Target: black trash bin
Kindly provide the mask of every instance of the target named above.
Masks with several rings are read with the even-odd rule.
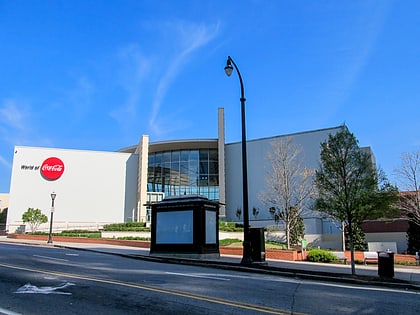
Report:
[[[264,228],[250,228],[250,232],[251,254],[252,260],[255,262],[265,262],[265,245]]]
[[[381,277],[389,278],[393,278],[394,276],[394,253],[389,251],[385,252],[378,252],[378,275]]]

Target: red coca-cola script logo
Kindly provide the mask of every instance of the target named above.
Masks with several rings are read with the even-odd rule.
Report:
[[[45,160],[42,164],[42,165],[40,169],[41,174],[45,179],[50,180],[56,180],[61,177],[64,171],[64,163],[59,158],[55,157],[50,157]]]

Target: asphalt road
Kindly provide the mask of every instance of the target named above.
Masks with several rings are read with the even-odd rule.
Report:
[[[164,314],[382,314],[418,314],[420,306],[420,293],[412,291],[311,281],[283,277],[176,264],[166,264],[92,252],[50,247],[0,244],[0,314]]]

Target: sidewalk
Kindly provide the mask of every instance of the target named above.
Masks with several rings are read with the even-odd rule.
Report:
[[[139,259],[161,261],[173,263],[183,263],[188,264],[214,266],[219,268],[241,270],[252,272],[268,273],[296,277],[304,279],[312,279],[328,281],[350,282],[362,284],[381,285],[391,286],[401,288],[410,288],[416,290],[420,290],[420,266],[394,266],[394,279],[380,279],[378,276],[378,269],[377,265],[356,265],[356,277],[351,275],[351,269],[350,265],[317,263],[301,261],[294,261],[268,260],[263,264],[241,265],[241,256],[223,255],[218,259],[204,260],[199,260],[183,258],[161,257],[150,256],[148,248],[101,244],[99,239],[97,243],[87,243],[55,242],[51,245],[44,241],[24,239],[14,239],[4,236],[0,236],[0,242],[43,246],[50,246],[80,250],[86,250],[110,254],[114,254]]]

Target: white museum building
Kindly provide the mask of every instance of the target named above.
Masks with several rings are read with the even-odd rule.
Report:
[[[72,229],[101,229],[104,224],[134,221],[150,223],[151,217],[151,203],[160,201],[166,197],[188,195],[201,195],[221,204],[219,216],[222,220],[240,222],[243,218],[237,215],[237,210],[242,208],[242,181],[241,142],[225,143],[224,128],[224,111],[219,107],[217,137],[213,139],[198,139],[149,142],[149,136],[143,135],[138,144],[113,152],[17,146],[14,151],[6,229],[11,233],[28,230],[22,220],[22,214],[29,208],[38,208],[49,217],[50,211],[54,210],[53,231]],[[260,227],[274,225],[274,220],[267,206],[263,204],[259,197],[267,187],[266,178],[270,165],[267,156],[272,148],[272,142],[285,137],[290,137],[294,143],[301,147],[305,166],[311,169],[319,168],[320,144],[328,139],[329,135],[340,131],[344,126],[336,127],[275,136],[247,141],[249,212],[250,227]],[[305,238],[310,244],[327,248],[339,248],[341,244],[341,232],[335,223],[323,218],[319,214],[308,211],[304,218],[305,228]],[[48,231],[49,222],[40,226],[39,230]],[[56,195],[53,210],[51,195],[53,191]],[[252,209],[258,209],[258,215],[253,214]]]

